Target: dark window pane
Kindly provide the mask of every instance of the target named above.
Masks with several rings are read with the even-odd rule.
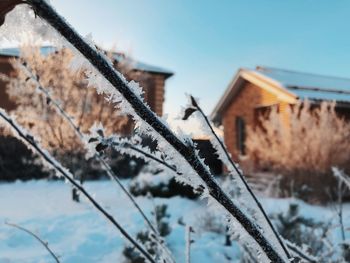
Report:
[[[245,154],[245,135],[246,137],[245,124],[244,119],[241,117],[237,117],[236,120],[236,144],[238,152],[243,155]]]

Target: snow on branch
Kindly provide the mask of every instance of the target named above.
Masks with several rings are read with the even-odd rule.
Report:
[[[0,117],[6,122],[10,125],[15,135],[25,143],[28,147],[41,156],[47,166],[56,170],[57,173],[62,176],[71,184],[82,193],[99,212],[106,217],[107,220],[111,222],[132,245],[150,262],[155,263],[154,259],[152,257],[137,241],[133,239],[123,227],[115,220],[113,216],[108,213],[80,184],[73,179],[74,177],[69,171],[69,170],[65,168],[53,157],[49,154],[46,150],[42,149],[40,145],[31,134],[26,131],[18,124],[2,109],[0,109]]]
[[[258,222],[262,225],[267,224],[269,229],[271,230],[273,234],[272,239],[275,238],[277,242],[281,247],[288,258],[290,258],[290,254],[284,243],[272,223],[260,202],[244,177],[242,170],[238,166],[238,164],[235,164],[226,148],[224,144],[215,131],[209,120],[205,114],[197,101],[193,96],[189,95],[190,105],[185,109],[184,113],[183,120],[187,120],[190,116],[197,112],[198,112],[200,116],[199,120],[201,124],[201,128],[209,135],[209,139],[217,154],[219,158],[225,165],[232,175],[237,174],[242,184],[243,184],[243,188],[247,191],[249,196],[251,197],[261,213],[263,218]],[[257,213],[254,208],[250,207],[250,210],[253,210],[253,213],[256,217]],[[239,183],[237,186],[240,187]],[[264,229],[266,232],[266,227]]]
[[[182,174],[177,171],[175,167],[165,161],[160,152],[156,151],[151,151],[150,147],[141,146],[141,140],[142,140],[139,136],[135,136],[129,139],[124,137],[120,137],[120,136],[116,134],[106,137],[98,133],[98,130],[102,127],[97,127],[95,126],[90,129],[91,132],[89,140],[90,143],[94,143],[95,146],[99,144],[106,146],[111,147],[122,154],[124,154],[141,159],[145,160],[146,162],[153,161],[159,164],[180,175]]]
[[[343,208],[344,197],[346,190],[350,190],[350,180],[348,176],[344,173],[344,171],[336,167],[332,167],[332,171],[334,176],[337,180],[338,181],[338,185],[336,193],[337,198],[338,199],[334,200],[332,205],[334,210],[335,210],[338,220],[338,221],[342,242],[339,244],[343,250],[343,254],[346,259],[346,254],[349,249],[349,245],[347,243],[346,236],[345,231],[346,233],[346,229],[344,225],[344,210],[343,212],[344,206]],[[333,198],[332,197],[331,193],[329,193],[331,198]]]
[[[307,252],[303,250],[295,244],[287,240],[284,240],[287,246],[294,254],[302,259],[307,262],[315,263],[319,262],[319,259],[316,257],[311,255]]]
[[[98,93],[104,93],[110,101],[116,104],[123,112],[132,116],[136,123],[139,131],[151,135],[158,143],[158,147],[169,154],[173,163],[179,169],[186,169],[181,171],[195,188],[202,184],[205,186],[202,196],[214,201],[231,215],[233,222],[235,219],[242,228],[243,232],[247,232],[248,236],[252,237],[261,249],[272,262],[286,262],[287,260],[270,241],[268,237],[264,235],[260,228],[236,203],[234,203],[218,184],[203,161],[199,156],[191,139],[181,136],[177,136],[172,132],[167,124],[153,113],[144,102],[141,96],[141,92],[139,86],[134,83],[128,83],[123,76],[114,69],[112,63],[108,60],[104,54],[97,50],[90,40],[84,40],[46,1],[40,0],[26,0],[36,15],[40,17],[54,28],[59,33],[57,38],[60,42],[64,38],[69,42],[68,47],[73,47],[77,55],[82,55],[89,63],[89,83],[95,86]]]
[[[169,170],[174,175],[178,175],[174,177],[177,182],[186,184],[190,184],[183,175],[182,173],[177,170],[176,166],[171,164],[166,161],[166,157],[158,151],[151,151],[150,147],[141,146],[141,138],[137,135],[129,139],[127,138],[122,138],[116,134],[106,137],[100,135],[102,134],[97,131],[101,130],[101,126],[95,126],[90,129],[91,132],[89,140],[90,144],[90,148],[93,152],[95,148],[99,146],[103,148],[108,147],[112,148],[119,153],[127,155],[131,157],[135,157],[143,160],[148,163],[149,162],[162,166]],[[203,184],[198,186],[200,187],[194,189],[195,192],[202,193],[204,188]]]
[[[34,74],[28,64],[25,60],[25,58],[22,58],[22,62],[17,61],[17,65],[28,78],[33,81],[35,85],[38,92],[44,95],[51,105],[61,117],[67,121],[75,132],[78,137],[85,146],[90,152],[89,156],[91,156],[95,159],[101,164],[101,168],[105,171],[112,181],[116,182],[117,184],[128,198],[140,214],[151,231],[155,234],[157,243],[166,253],[168,250],[165,246],[161,236],[148,218],[145,213],[128,190],[124,186],[117,175],[110,166],[103,158],[100,154],[99,146],[104,142],[100,142],[99,144],[91,144],[95,141],[91,137],[81,132],[80,128],[75,124],[73,120],[65,111],[62,107],[60,103],[55,100],[51,95],[47,88],[44,87],[41,83],[39,77]],[[99,136],[103,138],[104,134],[102,124],[91,129]],[[127,142],[126,138],[124,143],[128,143]],[[131,148],[133,146],[129,143]]]

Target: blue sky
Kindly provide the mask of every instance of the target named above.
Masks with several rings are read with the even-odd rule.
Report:
[[[106,48],[114,46],[128,52],[137,59],[172,70],[176,75],[167,81],[166,90],[165,112],[172,114],[177,113],[186,102],[185,93],[190,93],[199,98],[204,110],[209,114],[224,91],[229,82],[239,67],[253,67],[263,65],[330,75],[350,77],[350,1],[344,0],[331,1],[321,0],[225,0],[218,1],[210,0],[105,0],[101,1],[83,0],[50,0],[56,8],[83,36],[91,32],[96,42]]]

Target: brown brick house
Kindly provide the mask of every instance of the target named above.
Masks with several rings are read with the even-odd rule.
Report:
[[[71,102],[67,112],[76,122],[84,133],[96,121],[110,121],[109,132],[116,132],[123,136],[131,136],[133,129],[133,122],[126,116],[119,116],[111,104],[91,89],[84,89],[86,83],[79,81],[76,85],[69,83],[74,88],[81,88],[71,100],[69,96],[64,97]],[[108,56],[112,57],[115,67],[122,70],[128,80],[136,80],[144,89],[144,98],[152,110],[161,117],[163,113],[164,93],[166,80],[174,74],[170,71],[134,60],[120,53],[109,53]],[[23,143],[10,135],[0,127],[0,181],[4,180],[9,181],[20,179],[24,180],[46,177],[50,174],[42,169],[41,165]],[[86,161],[79,145],[71,142],[75,139],[70,136],[71,130],[67,131],[65,125],[56,125],[55,119],[49,120],[45,118],[38,118],[38,124],[52,125],[52,132],[42,144],[49,151],[60,161],[73,172],[84,175],[84,178],[95,179],[104,175],[92,160]],[[112,167],[117,167],[119,176],[132,176],[141,168],[140,162],[132,162],[130,157],[113,152],[111,160]],[[21,51],[17,48],[0,49],[0,73],[16,78],[16,73],[11,61],[19,57]],[[0,80],[0,107],[4,108],[9,111],[16,110],[16,102],[20,103],[20,98],[13,97],[11,101],[6,91],[7,82]],[[59,52],[52,46],[42,46],[39,51],[45,56],[52,53],[51,62],[57,68],[56,72],[60,71],[62,64],[58,61],[65,52]],[[29,114],[23,118],[32,121],[26,126],[31,130],[36,124],[35,122],[37,115]],[[80,106],[85,105],[83,100],[89,101],[89,107],[75,107],[76,97],[81,102]],[[45,111],[37,111],[38,116],[45,116]],[[69,63],[68,59],[62,59],[64,67]],[[59,73],[50,75],[59,80]],[[32,96],[28,96],[29,103],[33,104]],[[90,96],[80,97],[85,92]],[[56,149],[60,149],[63,152],[57,153]],[[55,118],[54,114],[50,114],[49,117]],[[50,101],[46,100],[45,108]],[[55,140],[55,144],[49,143]],[[80,115],[80,119],[75,117]]]
[[[123,54],[114,52],[112,55],[116,68],[119,63],[127,63],[131,68],[128,78],[140,82],[140,86],[144,88],[145,93],[144,95],[146,101],[153,111],[162,117],[163,109],[165,86],[165,81],[174,74],[168,70],[131,59]],[[6,48],[4,49],[0,49],[0,73],[8,75],[14,74],[14,71],[10,64],[10,60],[19,56],[21,51],[17,48]],[[0,107],[4,108],[7,110],[11,110],[15,108],[15,103],[11,101],[6,93],[6,83],[0,79]],[[41,53],[45,55],[55,51],[55,48],[51,46],[44,46],[40,48]]]
[[[239,69],[211,114],[212,121],[217,125],[222,125],[224,130],[224,139],[229,151],[236,160],[243,159],[246,154],[245,148],[246,126],[251,125],[253,126],[258,124],[258,116],[267,112],[274,106],[278,107],[279,111],[283,113],[286,108],[300,100],[308,99],[312,103],[318,104],[321,101],[336,101],[336,109],[338,113],[348,118],[350,115],[350,79],[332,77],[265,67],[258,67],[255,69]],[[284,118],[288,121],[287,113]]]

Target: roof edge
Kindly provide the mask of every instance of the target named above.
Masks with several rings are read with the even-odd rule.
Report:
[[[317,73],[309,72],[305,72],[296,70],[281,68],[274,67],[268,66],[261,66],[260,65],[256,66],[256,68],[259,72],[263,72],[265,70],[276,70],[287,73],[298,74],[308,75],[321,78],[325,78],[340,79],[350,81],[350,78],[342,76],[330,75],[326,75]]]
[[[126,57],[124,58],[128,59],[135,64],[134,70],[142,71],[152,73],[163,75],[164,75],[166,79],[174,75],[174,72],[171,71],[167,69],[156,66],[136,60],[135,60],[130,57]],[[15,58],[20,56],[20,47],[16,46],[12,47],[4,48],[0,49],[0,56],[12,58],[11,57]],[[41,52],[44,49],[52,49],[52,51],[57,50],[57,47],[50,45],[41,45],[43,46],[38,46]],[[113,54],[118,54],[117,52],[113,52]],[[102,50],[105,52],[109,52],[110,51]]]
[[[246,69],[240,68],[238,70],[229,83],[225,90],[223,95],[220,97],[219,101],[214,108],[211,114],[210,113],[210,118],[214,123],[215,124],[221,123],[221,120],[219,115],[223,109],[222,110],[224,103],[225,105],[226,99],[230,93],[233,88],[234,84],[237,82],[240,77],[241,70],[242,71]]]
[[[244,80],[254,84],[260,87],[272,91],[270,92],[278,93],[278,96],[284,100],[291,103],[295,103],[297,96],[288,90],[279,82],[256,71],[244,68],[240,68],[235,75],[227,87],[224,93],[215,107],[210,116],[210,119],[216,124],[221,124],[221,113],[225,110],[229,103],[235,96],[241,87],[242,81],[238,80]]]

